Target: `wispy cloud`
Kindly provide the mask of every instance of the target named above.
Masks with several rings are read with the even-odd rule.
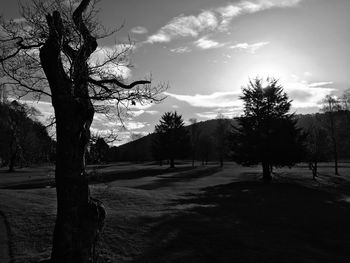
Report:
[[[334,82],[325,82],[309,83],[303,80],[301,81],[294,81],[285,83],[284,86],[287,93],[292,100],[292,106],[297,109],[310,108],[320,108],[320,103],[324,98],[327,95],[331,94],[335,90],[326,86]]]
[[[321,87],[328,86],[333,84],[334,83],[330,81],[328,82],[317,82],[308,84],[308,87],[312,88]]]
[[[171,52],[176,53],[182,54],[183,53],[187,53],[193,51],[188,47],[180,47],[176,48],[170,49]]]
[[[174,18],[161,28],[154,34],[150,36],[146,42],[151,43],[156,43],[169,42],[174,39],[181,37],[198,37],[200,34],[217,31],[226,31],[232,20],[239,15],[254,13],[265,10],[275,8],[279,8],[292,7],[298,5],[302,0],[252,0],[246,1],[244,0],[237,3],[234,3],[203,11],[197,15],[191,15],[189,16],[181,15]]]
[[[223,108],[215,109],[211,111],[205,111],[196,113],[196,116],[200,117],[198,118],[209,119],[216,119],[219,114],[224,116],[226,118],[231,118],[240,116],[242,113],[242,108],[240,107],[236,107],[238,108]]]
[[[257,43],[252,44],[244,43],[240,43],[233,45],[229,47],[231,49],[244,50],[248,52],[253,54],[259,49],[269,44],[269,42],[259,42]]]
[[[232,107],[240,107],[242,104],[240,100],[239,99],[240,94],[236,92],[216,92],[211,94],[205,95],[200,94],[192,95],[182,95],[165,92],[164,94],[167,96],[172,97],[180,101],[186,102],[192,106],[195,107],[213,108]]]
[[[225,46],[225,44],[224,43],[220,43],[214,40],[208,38],[210,37],[207,36],[205,36],[201,38],[194,42],[194,44],[198,47],[202,49],[208,49],[219,48]]]
[[[237,3],[229,4],[223,7],[221,7],[216,10],[221,16],[221,22],[219,26],[219,30],[223,31],[227,30],[229,25],[234,18],[240,15],[254,13],[274,8],[281,8],[292,7],[298,5],[302,0],[258,0],[254,1],[242,1]]]
[[[213,12],[209,11],[204,11],[197,16],[192,15],[188,16],[181,15],[172,19],[169,23],[162,27],[156,34],[152,35],[148,38],[147,42],[151,43],[160,42],[168,42],[175,38],[182,37],[197,37],[201,32],[206,31],[211,31],[217,28],[218,24],[217,17]]]
[[[128,65],[128,60],[123,60],[123,56],[116,56],[119,54],[127,54],[136,48],[135,46],[130,44],[118,44],[113,46],[108,46],[98,47],[95,51],[90,58],[89,62],[94,66],[103,65],[104,70],[109,73],[115,75],[120,76],[124,79],[128,79],[131,75],[131,71]],[[114,61],[108,61],[110,57],[118,57],[118,59]]]
[[[137,27],[132,28],[130,31],[135,34],[144,34],[148,33],[148,32],[147,28],[141,26],[137,26]]]

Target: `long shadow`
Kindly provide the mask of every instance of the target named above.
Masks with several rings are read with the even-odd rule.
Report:
[[[163,178],[159,178],[156,180],[150,183],[135,187],[135,188],[147,190],[152,190],[157,189],[161,187],[166,187],[170,186],[175,183],[183,182],[187,182],[200,178],[204,177],[209,176],[221,170],[221,168],[216,166],[217,167],[211,167],[199,168],[188,170],[187,171],[174,173],[174,175],[165,177]]]
[[[162,175],[169,173],[176,172],[181,172],[186,171],[194,169],[190,166],[186,167],[166,168],[161,167],[159,168],[158,169],[159,165],[157,168],[152,167],[152,168],[137,169],[133,169],[122,171],[124,170],[118,171],[113,171],[94,174],[92,172],[89,176],[89,183],[94,183],[109,182],[117,180],[124,180],[137,179],[145,177],[149,177],[153,176]]]
[[[134,169],[114,171],[102,172],[96,171],[98,172],[89,171],[88,178],[89,184],[93,184],[106,183],[118,180],[124,180],[137,179],[145,177],[149,177],[167,174],[168,173],[180,173],[186,171],[192,170],[192,167],[188,166],[189,167],[164,168],[154,168]],[[53,178],[48,178],[44,178],[38,179],[25,180],[21,182],[17,182],[13,183],[0,187],[0,189],[33,189],[49,187],[55,187],[55,183]]]
[[[207,188],[202,193],[195,195],[188,195],[187,198],[173,201],[172,206],[185,208],[176,213],[163,217],[154,223],[152,230],[149,234],[150,245],[144,254],[132,262],[136,263],[147,262],[158,263],[217,262],[310,262],[349,262],[350,254],[350,204],[339,201],[338,197],[332,194],[294,184],[275,183],[268,185],[255,182],[241,182]]]

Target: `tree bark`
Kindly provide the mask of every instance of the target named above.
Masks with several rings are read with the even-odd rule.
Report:
[[[174,158],[171,158],[170,161],[170,168],[174,168],[175,166]]]
[[[267,183],[271,182],[272,178],[271,173],[270,164],[268,162],[264,162],[262,163],[263,173],[263,181]]]
[[[12,153],[11,152],[11,156],[9,162],[9,167],[8,172],[14,172],[15,163],[16,161],[17,153],[16,151]]]
[[[224,163],[223,162],[223,156],[220,156],[220,167],[223,167]]]
[[[90,138],[90,127],[94,114],[94,108],[89,98],[87,81],[89,74],[87,60],[97,46],[96,40],[90,36],[82,21],[82,13],[89,3],[89,0],[83,0],[73,14],[73,19],[85,42],[74,57],[74,71],[69,79],[64,69],[61,57],[64,30],[62,21],[59,12],[55,11],[46,17],[49,30],[49,36],[44,45],[40,50],[40,59],[42,67],[48,80],[52,96],[52,104],[55,110],[57,143],[56,150],[56,168],[55,173],[57,200],[57,213],[52,245],[51,263],[87,263],[93,260],[94,245],[102,229],[105,216],[105,211],[101,202],[90,197],[90,193],[85,170],[85,154]]]
[[[91,262],[93,257],[93,251],[94,245],[99,234],[102,229],[105,216],[105,212],[102,203],[90,197],[90,194],[85,169],[85,155],[86,149],[90,136],[90,125],[92,121],[94,111],[92,105],[89,101],[81,101],[67,97],[55,103],[57,139],[56,170],[57,213],[56,222],[53,239],[53,245],[51,259],[51,263],[81,263]]]

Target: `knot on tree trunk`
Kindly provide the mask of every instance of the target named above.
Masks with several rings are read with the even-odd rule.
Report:
[[[103,204],[100,200],[90,197],[88,202],[87,217],[87,241],[92,245],[90,253],[90,262],[96,262],[97,255],[96,254],[96,244],[100,235],[103,230],[106,214],[105,208]]]
[[[94,233],[96,237],[102,232],[104,226],[104,222],[106,215],[106,213],[105,208],[103,204],[100,200],[91,197],[89,198],[88,207],[88,217],[93,225]]]

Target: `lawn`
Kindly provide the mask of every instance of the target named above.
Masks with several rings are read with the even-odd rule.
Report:
[[[92,194],[104,202],[108,215],[103,235],[98,244],[98,254],[100,262],[233,262],[348,262],[350,257],[350,198],[349,183],[350,167],[344,165],[340,170],[341,176],[336,177],[332,176],[332,168],[327,165],[321,166],[321,174],[317,181],[312,180],[311,172],[305,167],[301,166],[291,169],[279,169],[273,183],[269,185],[263,184],[259,181],[260,167],[245,168],[229,163],[223,170],[213,165],[206,168],[201,167],[194,169],[184,165],[175,170],[146,165],[111,165],[93,169],[100,179],[90,186]],[[14,257],[14,262],[36,262],[49,256],[55,212],[55,188],[38,188],[37,181],[33,181],[32,188],[27,181],[43,179],[48,176],[44,169],[31,171],[20,171],[12,178],[4,172],[0,173],[0,187],[9,189],[0,189],[0,210],[5,214],[10,225],[11,250]],[[23,182],[27,185],[26,189],[12,189],[14,181],[18,185]]]

